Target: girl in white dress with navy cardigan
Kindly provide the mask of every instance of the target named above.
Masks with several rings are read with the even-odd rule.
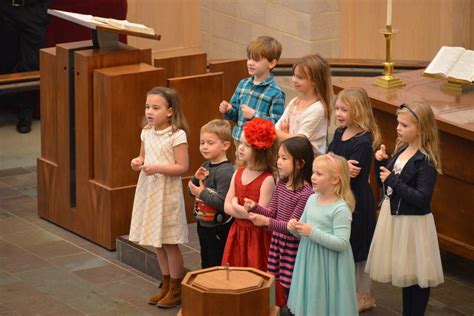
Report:
[[[385,195],[367,261],[366,270],[372,279],[381,282],[391,282],[394,286],[403,287],[403,315],[424,315],[430,294],[430,288],[444,282],[436,229],[430,206],[437,173],[441,173],[439,142],[435,119],[430,105],[420,102],[414,102],[409,104],[402,104],[397,112],[398,125],[397,130],[398,137],[395,152],[390,159],[386,153],[384,144],[375,154],[375,171],[379,185],[383,187]]]

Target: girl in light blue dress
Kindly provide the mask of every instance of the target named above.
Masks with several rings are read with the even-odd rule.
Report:
[[[293,219],[288,222],[288,230],[301,238],[297,254],[289,296],[288,305],[291,312],[297,316],[310,315],[358,315],[358,310],[356,302],[355,272],[354,261],[349,239],[351,230],[352,212],[355,202],[350,187],[350,180],[348,164],[344,158],[331,154],[318,156],[313,163],[312,185],[315,193],[309,197],[302,216],[299,221]]]

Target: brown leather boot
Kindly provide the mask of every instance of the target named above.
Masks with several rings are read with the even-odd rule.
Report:
[[[148,299],[148,303],[152,305],[156,305],[162,298],[164,298],[169,291],[170,285],[170,275],[163,275],[162,277],[162,281],[159,287],[160,289],[156,294],[152,296]]]
[[[170,281],[170,289],[164,298],[159,301],[158,300],[157,306],[160,308],[171,308],[181,304],[181,284],[182,278],[176,279],[171,278]]]

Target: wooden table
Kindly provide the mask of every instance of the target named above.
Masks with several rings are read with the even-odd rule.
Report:
[[[373,86],[374,78],[334,78],[333,83],[335,94],[347,87],[360,87],[366,89],[371,99],[375,117],[381,131],[383,139],[388,151],[392,152],[395,144],[396,136],[396,118],[395,114],[400,104],[416,100],[421,100],[429,103],[432,107],[436,120],[440,135],[443,175],[438,176],[432,203],[432,208],[436,223],[440,245],[444,249],[474,261],[474,123],[474,90],[459,96],[445,93],[441,89],[442,81],[421,76],[422,70],[400,72],[397,76],[405,82],[407,86],[387,90]]]

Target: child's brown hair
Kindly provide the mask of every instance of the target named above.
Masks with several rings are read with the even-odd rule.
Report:
[[[278,61],[281,55],[282,47],[281,43],[274,38],[269,36],[260,36],[253,39],[248,45],[246,50],[248,59],[261,60],[259,59],[266,58],[270,62],[274,60]]]
[[[184,130],[187,134],[188,130],[188,125],[184,116],[182,112],[181,105],[181,101],[177,91],[171,88],[163,87],[155,87],[148,91],[147,96],[152,95],[159,95],[164,98],[166,102],[168,107],[173,109],[173,114],[170,119],[170,123],[172,127],[173,131],[180,129]],[[145,119],[145,124],[144,128],[151,128],[146,122],[146,117]]]

